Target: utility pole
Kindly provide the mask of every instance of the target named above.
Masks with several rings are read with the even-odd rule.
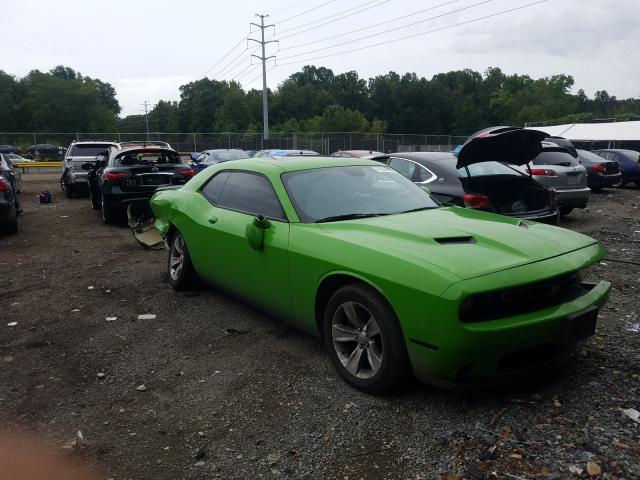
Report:
[[[145,111],[145,116],[146,134],[146,138],[147,142],[150,140],[149,135],[148,113],[148,110],[149,102],[145,100],[143,104]]]
[[[251,56],[257,58],[262,61],[263,90],[262,94],[263,96],[263,140],[268,140],[269,138],[268,100],[266,74],[266,61],[272,58],[275,58],[275,56],[266,57],[265,48],[268,43],[277,43],[277,40],[271,41],[265,41],[265,29],[276,25],[265,25],[265,19],[268,15],[255,14],[262,20],[260,24],[253,23],[249,24],[258,27],[261,31],[261,40],[249,38],[248,41],[253,41],[261,45],[261,56],[253,55]]]

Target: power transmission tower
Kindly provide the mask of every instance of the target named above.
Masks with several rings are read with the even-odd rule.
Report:
[[[251,56],[257,58],[262,61],[263,91],[262,90],[263,100],[263,140],[268,140],[269,138],[268,100],[266,74],[266,61],[272,58],[275,58],[275,56],[266,57],[265,48],[268,43],[277,43],[277,40],[269,41],[265,41],[265,29],[276,26],[274,25],[264,25],[265,19],[269,15],[263,15],[257,14],[255,15],[261,19],[261,24],[252,23],[249,24],[257,27],[261,30],[261,40],[249,38],[248,41],[253,41],[261,45],[261,56],[253,55]]]
[[[150,140],[149,135],[149,131],[148,114],[148,110],[149,102],[145,100],[143,104],[145,111],[145,115],[146,135],[146,140],[148,141]]]

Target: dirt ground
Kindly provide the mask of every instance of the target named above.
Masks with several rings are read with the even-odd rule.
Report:
[[[640,189],[631,188],[594,195],[588,210],[574,212],[562,225],[597,238],[609,249],[608,258],[588,272],[590,279],[610,279],[615,284],[611,300],[601,313],[596,336],[586,342],[566,367],[542,379],[487,391],[458,392],[412,383],[393,395],[374,397],[352,390],[337,377],[319,342],[213,289],[178,294],[169,287],[165,272],[166,252],[142,250],[125,227],[104,226],[86,198],[65,199],[57,187],[57,175],[26,175],[19,235],[0,237],[0,269],[3,279],[0,294],[0,428],[4,439],[23,431],[49,442],[50,447],[93,468],[97,479],[305,478],[318,479],[544,478],[549,480],[601,474],[601,478],[640,478],[640,425],[621,412],[625,409],[640,410],[640,299]],[[35,194],[44,187],[54,192],[55,204],[39,205]],[[138,320],[139,314],[156,314],[156,319]]]

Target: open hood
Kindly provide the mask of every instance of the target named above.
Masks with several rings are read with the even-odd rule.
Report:
[[[547,133],[536,130],[527,130],[520,128],[505,126],[501,127],[490,127],[482,130],[468,137],[458,154],[457,168],[462,168],[472,164],[490,161],[495,161],[519,165],[523,165],[534,159],[542,150],[541,142],[548,137]]]

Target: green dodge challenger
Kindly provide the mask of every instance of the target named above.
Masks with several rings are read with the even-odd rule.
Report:
[[[334,367],[349,384],[367,392],[380,392],[391,388],[412,372],[421,380],[444,385],[464,385],[506,380],[553,366],[566,358],[578,341],[594,334],[599,309],[607,300],[611,283],[587,284],[582,281],[581,271],[603,258],[604,248],[593,239],[561,228],[457,207],[442,207],[429,194],[392,169],[369,160],[334,158],[266,158],[229,162],[207,168],[179,189],[156,192],[151,202],[157,225],[169,245],[168,273],[171,286],[180,290],[200,279],[225,290],[302,329],[322,336]]]

